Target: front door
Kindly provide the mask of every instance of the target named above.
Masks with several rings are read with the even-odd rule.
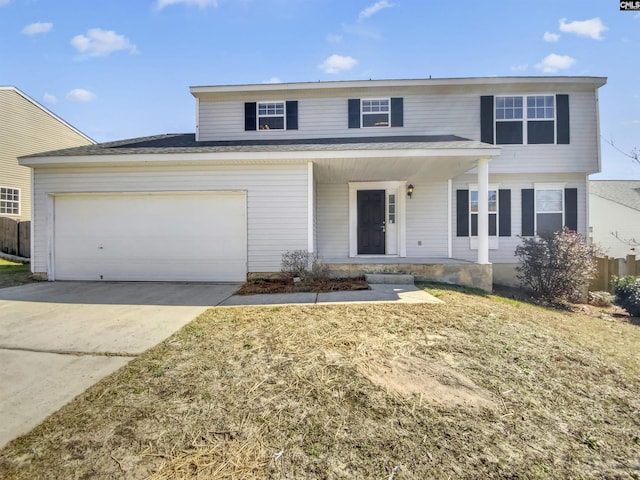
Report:
[[[385,190],[359,190],[357,193],[357,234],[358,254],[385,254],[385,198],[386,194]]]

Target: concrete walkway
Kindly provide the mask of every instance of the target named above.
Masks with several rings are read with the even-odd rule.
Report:
[[[432,295],[412,285],[404,284],[370,284],[370,290],[346,291],[323,293],[299,293],[277,294],[261,294],[241,296],[235,295],[221,303],[220,306],[280,305],[294,304],[356,303],[360,302],[375,303],[384,303],[388,302],[399,303],[444,303]]]

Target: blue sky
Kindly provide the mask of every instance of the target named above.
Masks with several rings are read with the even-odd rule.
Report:
[[[640,178],[640,167],[606,142],[612,142],[625,153],[640,146],[640,68],[636,65],[640,46],[640,13],[619,10],[619,1],[609,0],[158,0],[0,0],[0,85],[14,85],[99,142],[162,133],[195,131],[195,103],[188,86],[251,83],[368,79],[532,75],[580,75],[609,77],[608,84],[600,90],[603,173],[594,178]]]

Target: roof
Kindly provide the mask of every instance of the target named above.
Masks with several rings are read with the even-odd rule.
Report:
[[[511,76],[501,77],[490,77],[442,78],[414,79],[360,80],[334,81],[302,82],[264,84],[217,85],[209,86],[193,86],[189,89],[194,96],[210,93],[225,93],[254,91],[307,90],[340,89],[340,88],[403,87],[455,86],[462,87],[468,86],[518,84],[546,84],[583,85],[592,88],[598,88],[606,84],[607,77],[575,76]]]
[[[591,180],[589,183],[589,193],[597,196],[620,204],[636,210],[640,211],[640,180]]]
[[[220,153],[239,152],[302,152],[325,151],[361,150],[443,149],[468,149],[495,150],[496,146],[452,135],[390,136],[334,138],[255,140],[217,141],[196,141],[193,132],[184,134],[168,134],[103,143],[29,155],[21,158],[86,156],[103,155],[154,154]]]
[[[62,124],[72,130],[79,135],[83,137],[88,141],[94,144],[97,142],[67,122],[30,97],[26,94],[14,86],[0,86],[0,92],[5,91],[10,91],[15,93],[19,95],[32,104],[41,110],[45,113],[49,115]]]

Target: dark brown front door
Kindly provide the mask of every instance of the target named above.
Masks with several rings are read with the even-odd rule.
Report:
[[[357,202],[358,226],[357,230],[358,244],[358,254],[385,254],[385,190],[361,190],[357,192]]]

